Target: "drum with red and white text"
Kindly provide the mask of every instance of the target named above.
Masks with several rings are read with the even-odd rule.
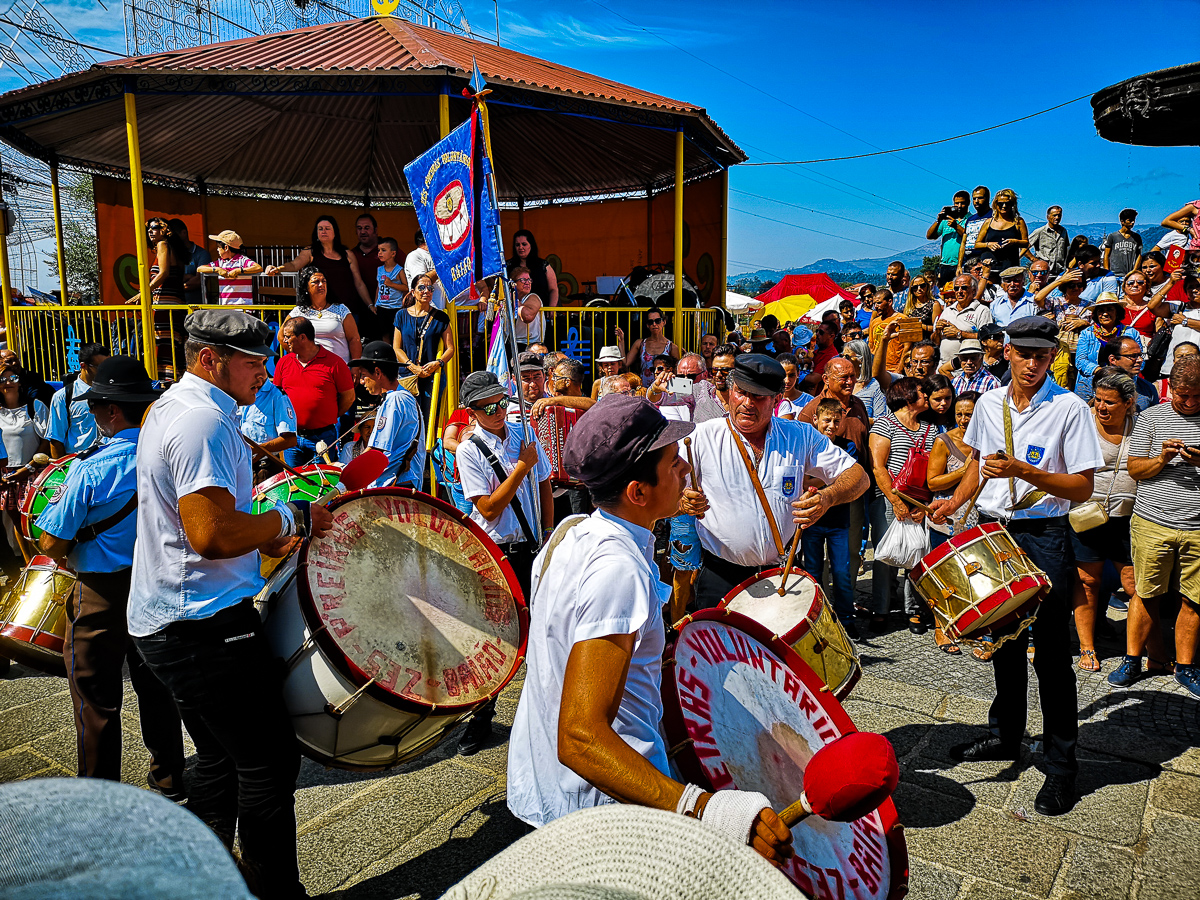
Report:
[[[324,537],[311,539],[277,570],[257,599],[269,644],[287,664],[284,698],[304,754],[326,765],[350,769],[382,769],[404,762],[436,746],[459,721],[497,695],[510,682],[524,658],[528,629],[528,612],[515,575],[497,547],[478,526],[448,504],[407,488],[380,488],[346,494],[329,503],[334,525]]]
[[[804,768],[817,750],[839,737],[857,730],[844,710],[813,671],[786,642],[752,619],[728,610],[705,610],[681,622],[674,645],[667,652],[663,673],[664,729],[671,759],[685,780],[710,790],[735,789],[762,792],[778,813],[797,800],[804,789]],[[877,810],[852,822],[841,823],[810,816],[792,828],[795,855],[783,872],[803,891],[816,900],[898,900],[907,893],[908,863],[906,844],[893,802],[889,798]]]

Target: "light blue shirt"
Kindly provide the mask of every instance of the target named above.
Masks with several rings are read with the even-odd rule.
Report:
[[[1080,294],[1080,300],[1083,305],[1089,305],[1094,304],[1101,293],[1110,292],[1119,296],[1122,291],[1121,280],[1110,272],[1089,281]]]
[[[253,404],[238,408],[237,414],[239,419],[241,432],[247,437],[260,444],[277,438],[284,434],[297,434],[296,414],[290,401],[285,394],[268,379],[257,393]]]
[[[385,276],[393,282],[398,282],[403,278],[404,268],[397,262],[393,269],[389,271],[385,271],[382,265],[377,269],[377,289],[376,300],[377,306],[393,310],[402,309],[403,293],[387,285],[384,280]]]
[[[1006,294],[992,303],[990,309],[994,322],[1001,327],[1006,329],[1015,320],[1030,316],[1039,315],[1042,311],[1034,299],[1034,295],[1027,291],[1014,306]]]
[[[95,524],[118,512],[136,491],[136,455],[140,428],[130,428],[120,432],[92,454],[73,462],[67,474],[63,487],[37,519],[37,526],[55,537],[66,540],[74,539],[81,528]],[[137,528],[137,516],[135,510],[94,539],[77,544],[66,558],[75,571],[111,573],[129,568],[132,564]]]
[[[404,388],[397,388],[386,393],[375,415],[375,424],[368,446],[380,450],[386,454],[389,460],[388,465],[380,477],[370,484],[371,488],[396,485],[410,487],[420,490],[426,457],[424,428],[420,409],[413,394]],[[414,441],[418,442],[417,448],[407,468],[401,473],[400,468]]]
[[[88,407],[86,397],[90,387],[78,377],[74,383],[68,422],[65,386],[54,393],[51,401],[48,439],[62,444],[65,448],[66,453],[76,453],[89,448],[101,437],[94,418]]]
[[[1076,394],[1086,401],[1093,397],[1092,378],[1098,366],[1099,352],[1104,343],[1095,332],[1095,326],[1089,326],[1080,334],[1076,348],[1075,363],[1077,370],[1077,377],[1074,390]],[[1142,337],[1136,329],[1126,326],[1120,333],[1120,338],[1129,337],[1141,345]]]
[[[141,538],[134,547],[132,580],[128,609],[128,625],[131,636],[145,637],[176,621],[205,619],[256,594],[262,587],[257,551],[231,559],[211,560],[202,558],[188,542],[179,509],[180,498],[214,486],[232,494],[237,511],[251,512],[253,480],[250,449],[240,435],[236,401],[221,389],[188,372],[155,403],[144,421],[137,449],[137,479],[139,499],[136,527]]]

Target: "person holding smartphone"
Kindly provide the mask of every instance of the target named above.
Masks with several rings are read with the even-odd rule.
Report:
[[[952,206],[943,207],[934,223],[927,230],[926,240],[941,240],[941,254],[937,274],[937,285],[940,289],[953,280],[957,273],[962,241],[965,234],[965,228],[961,222],[967,215],[970,202],[970,195],[966,190],[955,192]]]

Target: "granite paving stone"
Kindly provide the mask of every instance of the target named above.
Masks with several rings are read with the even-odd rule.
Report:
[[[1128,895],[1132,885],[1135,860],[1133,852],[1085,839],[1079,839],[1074,842],[1066,874],[1065,891],[1061,900],[1124,900]]]
[[[1137,900],[1180,900],[1197,897],[1200,883],[1200,822],[1168,814],[1160,814],[1153,819],[1136,871],[1141,880]]]
[[[1150,782],[1155,774],[1154,770],[1122,760],[1081,760],[1076,783],[1080,798],[1073,810],[1051,820],[1054,827],[1109,843],[1130,846],[1136,843],[1141,832]],[[1035,767],[1021,772],[1010,801],[1013,807],[1023,807],[1033,816],[1043,822],[1048,820],[1034,812],[1035,796],[1045,782],[1045,775]]]

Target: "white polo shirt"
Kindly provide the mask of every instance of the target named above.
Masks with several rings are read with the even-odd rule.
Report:
[[[554,551],[544,577],[539,577],[549,546],[543,549],[533,564],[531,616],[526,677],[509,740],[507,804],[516,817],[537,828],[576,810],[616,802],[559,761],[557,740],[564,676],[568,659],[575,643],[615,635],[634,634],[632,658],[612,728],[627,744],[664,774],[669,774],[665,743],[660,732],[662,709],[660,686],[665,634],[661,611],[672,590],[658,579],[653,532],[599,510],[570,528]]]
[[[470,501],[492,494],[500,485],[500,481],[480,450],[471,439],[467,439],[460,444],[455,458],[464,497]],[[535,542],[541,539],[541,522],[536,513],[537,507],[536,493],[540,481],[548,479],[551,471],[549,461],[531,425],[527,440],[532,441],[537,448],[538,459],[534,470],[523,479],[514,496],[519,499]],[[511,474],[521,448],[521,425],[510,420],[506,422],[506,431],[504,440],[478,426],[472,433],[480,437],[496,457],[506,474]],[[470,518],[482,527],[493,540],[501,544],[527,540],[510,503],[494,522],[488,522],[472,502]]]
[[[953,303],[942,311],[938,321],[945,321],[960,331],[978,332],[983,325],[991,324],[994,320],[992,311],[988,306],[973,300],[965,309],[959,309],[957,304]],[[939,345],[939,355],[941,362],[952,361],[958,354],[963,338],[943,338]]]
[[[1091,411],[1083,400],[1048,377],[1024,412],[1018,412],[1010,397],[1011,389],[987,391],[977,400],[972,418],[964,437],[965,443],[979,452],[981,458],[1005,450],[1004,403],[1010,407],[1014,457],[1048,472],[1076,474],[1101,467],[1104,461]],[[1068,513],[1071,501],[1048,494],[1028,509],[1010,513],[1009,479],[992,479],[985,485],[977,503],[979,512],[998,519],[1023,519],[1062,516]],[[1038,489],[1024,480],[1013,479],[1016,502]]]
[[[179,498],[211,486],[221,488],[233,495],[237,511],[251,512],[253,477],[250,448],[241,438],[237,403],[229,394],[188,372],[152,406],[144,422],[137,446],[137,541],[134,548],[128,611],[129,633],[137,638],[147,636],[176,621],[207,618],[257,593],[262,588],[257,551],[233,559],[209,560],[202,558],[187,541],[179,509]]]
[[[734,439],[741,441],[752,463],[755,453],[744,437],[733,434],[723,418],[700,423],[692,434],[693,457],[703,493],[707,496],[711,509],[696,523],[703,548],[724,560],[742,566],[763,566],[779,562],[779,553],[760,501]],[[791,504],[802,496],[804,475],[811,474],[830,484],[856,461],[807,423],[773,417],[768,428],[763,457],[756,470],[785,545],[795,533]]]

